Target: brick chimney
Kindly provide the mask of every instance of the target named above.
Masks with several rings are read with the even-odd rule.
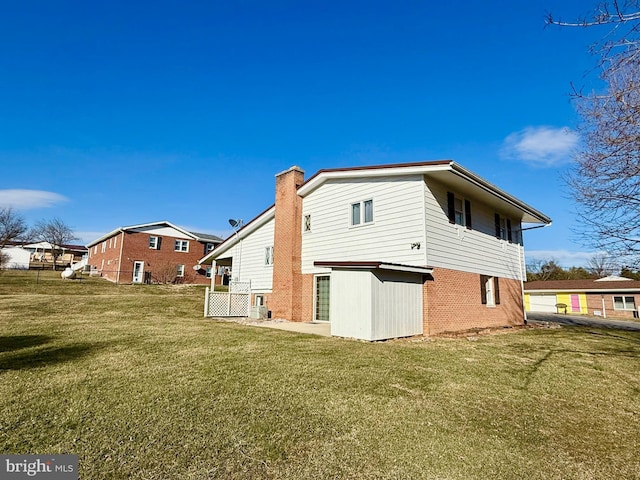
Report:
[[[296,192],[304,181],[304,171],[297,166],[293,166],[287,170],[276,175],[275,224],[274,233],[273,272],[273,287],[269,305],[273,318],[279,318],[294,321],[302,321],[302,285],[301,262],[301,231],[302,199]]]

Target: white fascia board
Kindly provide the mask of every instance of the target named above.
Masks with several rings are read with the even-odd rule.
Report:
[[[211,264],[213,260],[221,257],[225,253],[232,248],[241,240],[245,238],[252,233],[275,217],[275,205],[252,220],[239,230],[231,235],[204,257],[199,260],[197,264]]]
[[[337,179],[360,178],[373,178],[402,175],[409,175],[413,174],[420,175],[431,172],[451,170],[450,166],[453,162],[446,163],[418,165],[396,166],[385,168],[384,165],[373,167],[369,169],[365,168],[359,168],[322,172],[314,178],[302,185],[298,190],[298,194],[303,197],[317,188],[327,181]]]
[[[541,223],[551,225],[551,218],[522,201],[489,182],[476,174],[452,161],[450,169],[453,173],[480,188],[490,193],[503,201],[512,205],[531,217],[534,221],[529,220],[527,223]]]
[[[125,230],[122,226],[110,232],[95,240],[94,240],[86,245],[85,244],[86,248],[90,248],[95,245],[116,235]]]

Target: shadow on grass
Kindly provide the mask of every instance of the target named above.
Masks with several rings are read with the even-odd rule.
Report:
[[[15,336],[0,336],[0,353],[13,351],[42,345],[50,342],[53,338],[53,337],[42,335],[17,335]]]
[[[45,367],[56,364],[74,361],[92,354],[96,353],[106,347],[108,343],[76,343],[60,346],[51,346],[42,348],[30,349],[23,351],[0,354],[0,371],[5,370],[19,370]]]

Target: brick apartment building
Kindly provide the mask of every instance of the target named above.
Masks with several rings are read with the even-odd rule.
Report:
[[[549,225],[551,221],[547,216],[452,161],[428,162],[321,170],[305,181],[303,171],[297,166],[276,175],[275,203],[204,257],[200,262],[230,269],[235,280],[250,283],[252,304],[266,306],[272,317],[295,321],[322,321],[330,323],[332,335],[372,340],[489,327],[524,324],[523,285],[525,273],[522,237],[523,224]]]
[[[88,244],[88,264],[93,272],[112,282],[125,284],[138,283],[172,283],[209,284],[213,275],[210,267],[200,266],[198,260],[211,251],[223,240],[215,235],[189,232],[168,222],[158,222],[118,228]]]

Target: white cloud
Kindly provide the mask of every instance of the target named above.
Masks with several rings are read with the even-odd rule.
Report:
[[[6,190],[0,190],[0,207],[10,207],[21,210],[52,207],[61,203],[67,202],[68,198],[56,193],[52,192],[38,190],[16,189],[8,189]]]
[[[545,126],[528,127],[520,131],[512,133],[504,140],[501,152],[502,158],[518,160],[540,167],[551,167],[571,161],[571,156],[578,144],[579,140],[578,134],[567,127],[558,128]]]
[[[525,250],[526,261],[536,260],[543,261],[552,260],[564,268],[586,266],[591,258],[599,252],[572,251],[561,249],[559,250]]]

